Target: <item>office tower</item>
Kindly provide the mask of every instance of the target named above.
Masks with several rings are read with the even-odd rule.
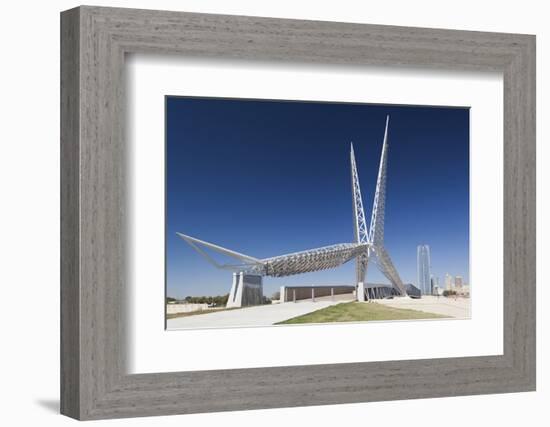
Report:
[[[463,286],[463,280],[462,276],[456,276],[455,279],[455,286],[459,291]]]
[[[446,273],[445,278],[445,289],[448,290],[452,290],[454,286],[454,284],[453,277],[448,273]]]
[[[439,278],[435,276],[432,275],[431,278],[431,294],[434,295],[436,294],[439,288]]]
[[[431,278],[430,253],[430,249],[428,245],[418,245],[417,250],[417,281],[418,287],[423,295],[427,295],[431,294]]]

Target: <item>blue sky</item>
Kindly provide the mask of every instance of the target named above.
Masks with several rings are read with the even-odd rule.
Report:
[[[351,189],[349,155],[351,141],[354,146],[366,214],[370,218],[386,115],[390,114],[386,211],[385,244],[404,282],[416,284],[416,246],[427,243],[431,247],[432,272],[443,283],[445,273],[463,276],[469,283],[469,108],[431,107],[203,98],[166,97],[166,275],[167,295],[176,297],[225,294],[231,287],[231,273],[213,267],[176,235],[177,231],[259,258],[268,257],[333,244],[353,241]],[[264,278],[264,293],[269,296],[282,285],[301,284],[352,284],[354,279],[354,262],[336,269],[282,278]],[[372,264],[367,273],[368,282],[388,282]]]

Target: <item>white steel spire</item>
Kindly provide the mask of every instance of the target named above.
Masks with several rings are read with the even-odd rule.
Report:
[[[353,143],[351,143],[350,157],[351,163],[352,194],[353,210],[354,229],[355,243],[368,243],[369,239],[369,235],[363,205],[361,192],[356,163],[354,152]]]
[[[373,260],[379,269],[399,292],[404,295],[406,291],[402,281],[392,261],[390,256],[384,246],[384,232],[385,210],[387,164],[389,143],[388,140],[389,115],[387,115],[386,120],[382,150],[380,160],[379,169],[371,217],[369,241],[371,248],[369,252],[369,258],[374,258]]]
[[[387,115],[386,120],[383,143],[380,161],[376,187],[371,217],[369,241],[374,244],[383,242],[384,238],[385,201],[386,187],[387,156],[388,148],[388,135],[389,115]]]
[[[352,191],[354,230],[355,243],[367,245],[369,242],[369,236],[363,204],[362,197],[354,152],[353,143],[351,143],[350,155],[351,167]],[[357,256],[356,261],[356,276],[357,292],[360,293],[364,292],[362,285],[365,280],[368,264],[368,246],[366,246],[364,251]]]

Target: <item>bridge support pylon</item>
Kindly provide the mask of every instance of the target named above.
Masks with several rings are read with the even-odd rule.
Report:
[[[363,302],[365,301],[365,289],[364,282],[358,282],[357,287],[356,301]]]
[[[263,283],[262,276],[248,274],[244,272],[235,272],[233,275],[233,281],[226,307],[230,308],[250,306],[257,305],[261,305],[263,301]]]

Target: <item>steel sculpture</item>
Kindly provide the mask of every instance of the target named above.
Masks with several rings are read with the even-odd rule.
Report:
[[[406,296],[406,289],[384,245],[384,230],[387,164],[389,142],[388,137],[389,116],[387,116],[385,126],[383,142],[369,231],[364,210],[353,145],[350,150],[354,237],[356,241],[349,243],[342,243],[268,258],[260,259],[231,250],[181,233],[176,233],[199,253],[217,268],[229,270],[241,275],[281,277],[323,270],[337,267],[354,259],[356,260],[356,279],[357,299],[361,301],[369,298],[369,294],[365,288],[365,282],[368,264],[372,261],[390,282],[398,295]],[[236,259],[239,263],[231,264],[221,264],[208,254],[205,249],[211,250]]]

